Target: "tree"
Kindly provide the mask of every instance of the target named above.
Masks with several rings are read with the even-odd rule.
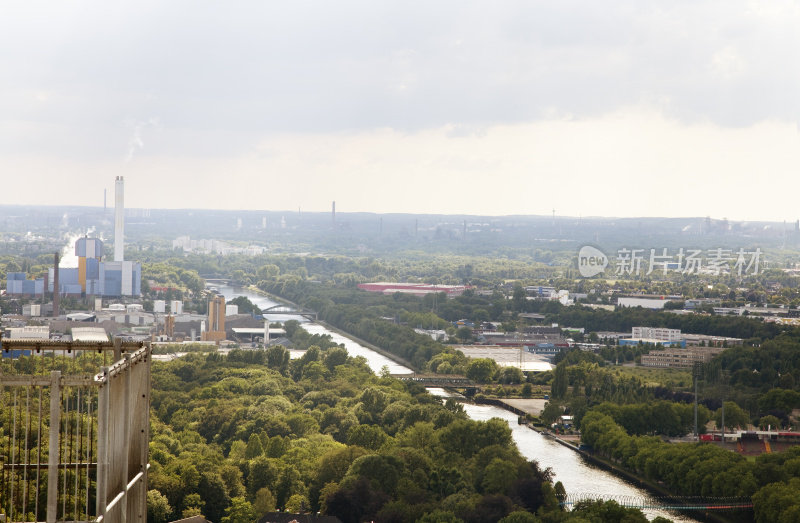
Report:
[[[569,383],[566,360],[557,364],[554,375],[553,382],[551,388],[551,394],[554,399],[563,399],[566,395]]]
[[[768,415],[763,417],[759,421],[759,428],[762,430],[776,430],[781,428],[781,422],[776,416],[772,415]]]
[[[360,398],[360,403],[363,410],[373,415],[377,415],[381,414],[388,404],[388,399],[386,394],[379,389],[372,387],[365,389]]]
[[[479,383],[487,383],[491,381],[498,369],[498,365],[493,359],[487,358],[475,358],[477,359],[472,359],[468,365],[466,375],[470,379]]]
[[[486,466],[481,484],[484,493],[491,494],[499,494],[508,493],[512,484],[517,480],[517,467],[511,462],[507,460],[499,458],[495,458]]]
[[[792,478],[789,483],[777,482],[766,485],[753,495],[755,522],[760,523],[784,522],[797,521],[800,514],[800,498],[798,494],[800,490],[800,478]]]
[[[223,509],[229,506],[230,500],[229,494],[226,486],[220,475],[215,472],[204,472],[200,475],[200,479],[197,488],[198,493],[206,504],[207,516],[211,521],[222,519]]]
[[[499,380],[501,383],[512,384],[518,384],[524,382],[524,376],[520,368],[516,367],[503,367],[500,372],[500,376]]]
[[[379,426],[371,425],[358,425],[350,428],[347,440],[348,445],[356,445],[370,450],[377,451],[386,441],[388,437],[384,431]]]
[[[529,512],[523,511],[514,511],[509,514],[505,517],[500,520],[499,519],[499,523],[537,523],[542,521],[534,515]]]
[[[506,422],[497,418],[493,418],[485,422],[479,422],[467,419],[458,419],[439,430],[438,437],[441,445],[465,458],[470,458],[481,449],[488,446],[497,445],[501,447],[512,445],[511,430]]]
[[[519,312],[523,312],[525,309],[525,304],[527,296],[525,289],[523,288],[521,284],[517,283],[514,288],[512,296],[512,306],[514,311]]]
[[[203,291],[205,284],[204,280],[198,275],[196,271],[184,271],[180,277],[181,282],[185,285],[187,289],[196,295]]]
[[[325,493],[325,486],[331,484],[339,483],[346,474],[354,460],[364,455],[368,454],[368,451],[362,448],[350,446],[346,446],[341,448],[331,450],[321,457],[317,470],[317,475],[315,479],[311,484],[309,488],[309,499],[312,510],[320,510],[320,504],[330,492]]]
[[[239,314],[259,314],[261,313],[260,309],[253,304],[246,296],[239,296],[227,302],[228,304],[237,305]]]
[[[417,520],[417,523],[463,523],[463,520],[457,517],[451,512],[438,509],[431,512],[427,513]]]
[[[252,523],[255,518],[254,510],[251,504],[242,497],[236,497],[231,500],[231,505],[225,510],[226,516],[221,519],[222,523]]]
[[[304,513],[308,511],[310,507],[308,500],[304,495],[299,494],[295,493],[296,494],[291,495],[287,501],[285,507],[287,512],[298,513]]]
[[[549,426],[559,420],[563,412],[563,410],[558,404],[548,400],[540,416],[541,420],[545,425]]]
[[[556,497],[560,503],[566,502],[567,494],[564,486],[561,481],[556,481],[554,488],[554,492]]]
[[[263,487],[256,492],[255,499],[253,506],[255,517],[259,518],[270,512],[274,511],[276,507],[276,501],[275,497],[267,487]]]
[[[490,320],[490,316],[488,310],[481,308],[477,309],[473,309],[472,318],[476,325],[476,326]]]
[[[530,398],[532,395],[532,385],[529,383],[525,383],[522,388],[521,393],[522,397],[525,398]]]
[[[347,475],[359,478],[365,478],[371,481],[373,487],[378,489],[389,495],[393,494],[397,485],[403,466],[399,459],[393,456],[373,455],[366,455],[356,459],[351,465]]]
[[[298,320],[289,320],[284,323],[283,327],[286,333],[287,338],[291,339],[294,338],[295,333],[302,329]]]
[[[256,272],[257,277],[262,280],[275,279],[280,273],[280,268],[276,265],[272,264],[268,264],[258,268]]]
[[[166,496],[162,495],[158,490],[152,489],[147,492],[147,515],[148,521],[155,523],[166,523],[169,519],[172,513],[172,509]]]
[[[746,428],[750,422],[750,418],[747,412],[742,409],[735,402],[729,401],[724,402],[725,414],[725,423],[726,429],[737,428]],[[717,427],[722,428],[722,407],[715,412],[714,419]]]
[[[388,496],[375,488],[368,478],[360,477],[352,484],[345,486],[340,486],[337,490],[327,493],[324,502],[326,513],[337,517],[344,523],[358,523],[367,519],[374,519],[374,516],[387,501]]]
[[[468,327],[464,326],[459,328],[456,332],[455,337],[462,343],[466,343],[473,339],[473,331]]]
[[[510,513],[513,507],[513,502],[507,496],[499,495],[485,495],[476,505],[474,511],[467,520],[470,523],[474,522],[476,523],[494,521],[499,521]]]
[[[282,346],[276,345],[267,349],[267,366],[272,369],[274,369],[285,375],[288,369],[290,358],[290,354],[288,350]]]
[[[324,364],[332,373],[336,366],[345,364],[347,362],[348,354],[347,349],[340,347],[335,347],[327,350],[324,355]]]
[[[181,514],[183,518],[195,515],[201,515],[204,504],[199,494],[193,493],[185,497],[183,501],[184,508]]]
[[[601,521],[605,523],[647,523],[648,520],[640,510],[632,508],[626,508],[621,506],[615,501],[598,501],[582,501],[575,504],[571,512],[575,515],[583,518],[588,521]]]

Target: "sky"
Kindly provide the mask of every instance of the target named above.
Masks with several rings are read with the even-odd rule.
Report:
[[[41,2],[3,1],[0,12],[0,204],[103,205],[104,188],[112,206],[114,177],[124,175],[126,207],[328,211],[335,199],[337,212],[390,212],[492,215],[645,216],[707,216],[737,220],[795,220],[800,218],[800,26],[800,1],[690,0],[440,1],[231,1]]]

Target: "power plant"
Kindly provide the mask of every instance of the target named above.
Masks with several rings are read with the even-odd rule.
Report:
[[[115,182],[114,261],[102,261],[104,250],[103,241],[98,238],[82,237],[75,242],[75,253],[78,259],[78,267],[72,268],[58,267],[58,261],[49,270],[48,277],[35,280],[27,280],[24,272],[7,274],[7,293],[13,295],[25,295],[38,296],[48,292],[53,292],[58,296],[141,296],[141,266],[138,262],[124,261],[124,181],[122,176],[117,176]],[[54,303],[54,309],[57,309],[57,298]]]

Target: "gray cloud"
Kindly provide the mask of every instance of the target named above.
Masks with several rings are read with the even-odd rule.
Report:
[[[584,119],[634,104],[656,104],[670,116],[687,121],[710,121],[723,126],[743,126],[764,120],[800,121],[800,70],[796,67],[800,45],[800,15],[795,3],[767,3],[770,9],[784,7],[784,12],[756,12],[750,2],[690,1],[547,2],[515,1],[487,3],[453,1],[434,2],[245,2],[147,1],[117,5],[100,2],[63,5],[24,3],[0,7],[0,139],[0,152],[10,150],[113,157],[131,147],[130,121],[145,121],[157,114],[162,128],[141,154],[224,154],[250,148],[259,137],[275,133],[329,133],[387,127],[408,131],[450,125],[458,129],[537,120],[552,114]]]

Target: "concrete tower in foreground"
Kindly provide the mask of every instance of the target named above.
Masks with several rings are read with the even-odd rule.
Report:
[[[114,261],[124,261],[124,180],[122,176],[117,176],[115,183],[115,222],[114,245]]]

